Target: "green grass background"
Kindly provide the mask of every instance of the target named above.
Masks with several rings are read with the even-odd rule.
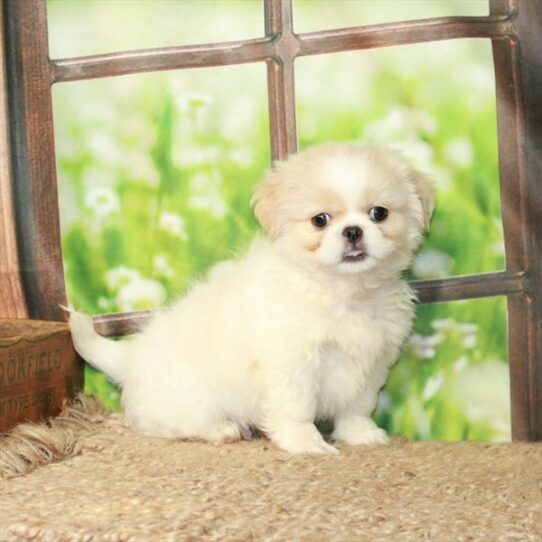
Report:
[[[248,204],[252,189],[270,163],[265,64],[145,74],[55,85],[54,100],[63,246],[69,301],[78,309],[94,314],[159,306],[180,296],[191,280],[201,275],[211,264],[243,250],[258,227]],[[437,206],[430,233],[409,276],[413,278],[430,278],[503,269],[504,263],[498,180],[495,99],[490,43],[485,40],[460,40],[302,58],[296,61],[297,121],[301,148],[324,141],[382,142],[399,147],[418,167],[433,174],[438,193]],[[381,396],[376,414],[377,422],[393,433],[416,439],[456,439],[507,440],[510,436],[505,299],[493,298],[419,307],[414,333]],[[262,7],[257,0],[48,0],[51,56],[65,57],[136,48],[258,37],[263,31]],[[297,32],[429,16],[485,14],[486,1],[411,0],[299,0],[294,3]],[[88,367],[86,390],[98,394],[109,408],[119,408],[119,392],[103,375]]]

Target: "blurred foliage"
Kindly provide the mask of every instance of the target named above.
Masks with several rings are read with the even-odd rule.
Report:
[[[269,164],[269,134],[264,65],[149,74],[55,86],[54,97],[63,242],[68,296],[75,308],[94,314],[154,307],[175,299],[213,263],[243,251],[258,227],[249,206],[252,188]],[[437,207],[429,235],[410,273],[410,278],[429,278],[502,269],[504,262],[498,182],[494,86],[489,42],[465,40],[298,59],[296,81],[300,147],[331,140],[390,143],[400,149],[420,168],[433,174],[438,191]],[[510,439],[505,299],[489,299],[419,307],[415,331],[380,398],[376,416],[378,423],[392,432],[416,439],[464,439],[497,440]],[[58,51],[71,36],[77,50],[77,35],[71,27],[75,13],[83,20],[103,23],[110,15],[102,2],[49,2],[52,41]],[[119,392],[100,372],[87,368],[87,390],[99,395],[109,408],[119,408]],[[361,21],[369,10],[374,18],[385,10],[382,2],[340,2],[346,13],[334,15],[336,26],[347,26],[354,15]],[[255,2],[214,5],[210,26],[233,15],[225,7],[231,5],[239,27],[243,27],[243,9],[250,9],[254,20]],[[322,22],[318,7],[329,5],[319,2],[296,2],[296,13],[307,27]],[[130,22],[144,25],[149,2],[130,2]],[[162,16],[188,3],[153,3]],[[185,42],[198,33],[196,23],[183,34]],[[441,1],[452,11],[466,3]],[[240,33],[258,35],[260,29],[242,28]],[[134,35],[136,28],[124,28],[125,35]]]

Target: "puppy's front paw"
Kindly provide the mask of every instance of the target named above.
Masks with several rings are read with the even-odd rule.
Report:
[[[321,442],[316,443],[307,445],[303,445],[297,444],[288,448],[282,448],[290,453],[295,454],[319,454],[338,455],[339,451],[333,446],[327,443],[322,439]]]
[[[332,436],[333,441],[344,442],[350,445],[373,444],[388,444],[390,440],[386,432],[380,428],[369,418],[358,418],[345,422],[338,422]]]
[[[373,444],[388,444],[390,440],[387,434],[383,429],[377,427],[373,429],[368,429],[348,436],[348,438],[338,439],[343,441],[350,445]]]
[[[274,431],[270,433],[271,440],[280,448],[292,454],[339,454],[338,450],[330,444],[326,443],[316,428],[313,424],[298,424],[300,425],[291,426]]]

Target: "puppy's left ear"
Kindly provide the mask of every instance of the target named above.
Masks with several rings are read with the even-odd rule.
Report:
[[[279,222],[278,218],[279,212],[279,206],[278,197],[280,182],[274,172],[269,172],[264,179],[256,188],[251,200],[251,204],[254,208],[254,213],[262,226],[272,238],[277,238],[279,231]]]
[[[420,203],[420,208],[419,221],[424,230],[428,231],[435,204],[435,195],[433,182],[429,176],[423,173],[417,171],[413,171],[411,177],[415,191]]]

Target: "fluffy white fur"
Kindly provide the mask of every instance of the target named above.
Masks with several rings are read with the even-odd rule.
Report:
[[[244,258],[219,264],[182,299],[169,308],[157,313],[143,331],[127,341],[113,342],[96,334],[90,317],[72,312],[70,319],[74,342],[79,354],[122,386],[122,401],[127,420],[145,435],[172,438],[199,438],[215,442],[233,441],[248,435],[252,426],[264,431],[277,446],[292,453],[338,453],[321,436],[313,422],[328,418],[335,424],[331,439],[354,445],[387,442],[387,436],[370,418],[386,376],[411,328],[414,311],[413,296],[400,274],[409,265],[432,213],[433,201],[431,183],[388,149],[344,144],[316,146],[276,165],[256,190],[253,200],[255,212],[269,236],[256,239]],[[344,228],[357,226],[364,232],[355,245],[345,237]],[[385,207],[389,214],[381,223],[371,220],[369,212],[375,206]],[[330,223],[323,228],[316,227],[310,218],[326,212]]]

